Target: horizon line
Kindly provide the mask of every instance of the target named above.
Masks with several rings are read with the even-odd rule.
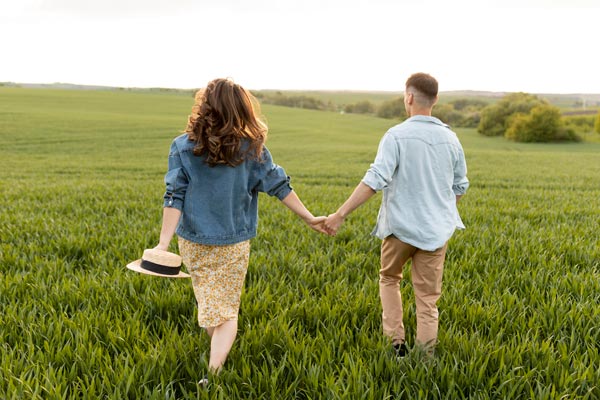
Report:
[[[86,84],[63,82],[44,83],[38,82],[24,82],[0,81],[0,87],[15,86],[27,86],[33,88],[53,87],[65,89],[88,89],[92,90],[96,89],[113,90],[117,89],[144,90],[197,91],[200,87],[192,88],[183,88],[160,86],[119,86],[92,84]],[[588,92],[534,92],[501,90],[469,89],[442,90],[438,93],[452,93],[459,92],[486,93],[500,95],[519,92],[543,95],[578,96],[587,95],[600,95],[600,93]],[[313,88],[309,89],[273,88],[250,88],[247,90],[256,91],[278,91],[301,92],[342,92],[365,93],[402,93],[403,90],[360,89],[317,89]]]

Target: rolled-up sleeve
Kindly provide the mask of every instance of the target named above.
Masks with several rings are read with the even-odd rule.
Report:
[[[164,196],[164,207],[173,207],[182,210],[189,181],[188,177],[184,168],[175,142],[172,142],[168,160],[168,171],[165,176],[164,181],[166,186],[166,190]]]
[[[467,177],[467,167],[463,149],[459,147],[458,152],[458,156],[455,161],[454,170],[454,177],[452,189],[455,195],[464,195],[469,187],[469,181]]]
[[[396,142],[392,135],[386,134],[381,140],[379,145],[377,154],[375,159],[361,181],[375,191],[379,191],[388,186],[398,166],[399,160],[399,155]]]
[[[259,182],[256,188],[259,192],[263,192],[276,197],[280,200],[282,200],[289,195],[293,189],[290,184],[290,178],[282,167],[274,163],[273,162],[271,155],[267,148],[265,146],[262,156],[262,161],[260,164]]]

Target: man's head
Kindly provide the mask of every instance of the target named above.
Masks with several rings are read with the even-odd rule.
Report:
[[[406,82],[406,87],[404,97],[405,108],[409,116],[418,115],[431,115],[431,110],[438,100],[438,83],[436,79],[430,75],[425,73],[416,73],[411,75]]]

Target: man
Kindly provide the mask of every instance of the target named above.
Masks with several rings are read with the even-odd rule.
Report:
[[[430,115],[438,99],[438,81],[426,73],[415,73],[407,79],[404,97],[405,108],[410,118],[388,130],[381,140],[375,160],[352,194],[340,208],[324,222],[329,234],[335,235],[347,216],[379,191],[384,191],[376,226],[372,234],[383,240],[381,250],[380,295],[383,312],[383,334],[389,337],[398,356],[404,356],[407,352],[400,285],[404,264],[412,258],[412,280],[416,303],[417,325],[416,344],[432,355],[437,340],[438,330],[438,315],[437,302],[441,294],[443,267],[447,244],[456,228],[465,229],[455,205],[470,185],[466,175],[466,164],[462,147],[455,133],[438,119]]]

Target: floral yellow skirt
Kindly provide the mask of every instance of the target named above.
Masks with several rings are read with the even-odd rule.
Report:
[[[198,322],[201,327],[215,327],[227,321],[237,319],[239,311],[241,294],[247,270],[250,250],[250,240],[230,245],[216,246],[198,244],[179,237],[178,242],[180,254],[191,276],[194,293],[198,304]]]

